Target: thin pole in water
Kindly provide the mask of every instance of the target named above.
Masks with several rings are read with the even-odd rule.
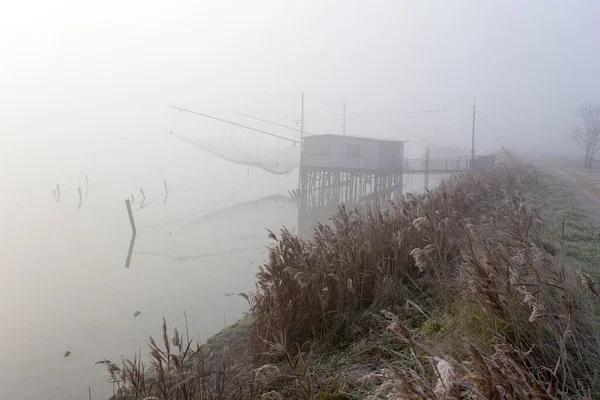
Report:
[[[131,207],[131,203],[129,199],[126,199],[125,202],[130,222],[132,230],[132,234],[129,247],[125,265],[126,268],[129,268],[132,255],[136,236],[137,231],[136,230],[133,214]]]
[[[168,189],[166,181],[163,181],[165,190],[165,198],[163,204],[163,205],[166,204],[168,196]]]
[[[129,218],[132,230],[132,233],[135,235],[137,233],[134,219],[132,210],[131,205],[130,199],[125,199],[126,208],[128,213]]]

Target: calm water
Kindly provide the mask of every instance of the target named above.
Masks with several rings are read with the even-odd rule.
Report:
[[[105,357],[119,362],[121,355],[132,356],[140,347],[144,352],[149,334],[158,335],[163,315],[170,327],[183,324],[183,311],[187,312],[191,333],[204,340],[241,316],[248,308],[242,297],[230,293],[253,291],[256,268],[265,258],[265,247],[269,243],[265,229],[278,230],[283,225],[293,228],[296,224],[296,205],[277,198],[262,198],[283,193],[297,186],[297,175],[276,176],[243,167],[232,169],[225,175],[220,170],[228,163],[217,160],[208,168],[175,169],[168,182],[172,190],[165,205],[161,199],[134,213],[139,230],[130,268],[124,268],[131,232],[123,200],[132,192],[136,197],[135,209],[139,207],[139,187],[144,187],[148,202],[163,192],[162,179],[151,173],[134,176],[106,176],[97,181],[92,177],[88,196],[79,210],[76,186],[85,184],[81,177],[63,184],[60,202],[52,197],[53,182],[48,179],[14,187],[0,203],[0,308],[2,355],[0,359],[0,398],[27,399],[86,399],[89,385],[94,399],[107,399],[113,391],[103,367],[94,364]],[[422,188],[422,177],[407,179],[405,190]],[[68,358],[62,357],[67,350],[72,353]],[[179,223],[162,225],[175,220]],[[439,179],[431,177],[432,184]]]
[[[64,185],[59,203],[52,196],[52,186],[46,186],[41,190],[30,189],[2,203],[0,269],[0,308],[2,355],[0,359],[0,398],[27,399],[86,399],[89,385],[94,399],[108,398],[113,392],[103,368],[93,364],[104,357],[118,361],[121,355],[132,356],[140,346],[144,352],[148,334],[158,335],[163,315],[171,327],[175,324],[183,325],[183,311],[187,311],[191,333],[204,340],[240,316],[248,307],[243,298],[225,294],[252,291],[257,265],[265,258],[264,248],[268,241],[265,228],[276,229],[282,225],[295,226],[296,210],[294,203],[269,199],[237,206],[200,220],[196,219],[220,208],[277,193],[285,192],[284,188],[295,183],[293,177],[263,176],[257,169],[248,176],[244,167],[230,181],[217,187],[216,180],[195,181],[174,179],[166,206],[160,199],[148,207],[135,212],[136,224],[141,227],[181,219],[182,223],[165,226],[151,231],[140,228],[130,269],[124,267],[131,233],[123,199],[137,187],[144,184],[148,199],[160,194],[162,182],[151,176],[115,179],[93,184],[82,208],[78,209],[78,197],[75,185]],[[132,314],[137,310],[142,312],[136,319]],[[67,350],[72,353],[68,358],[62,357]]]

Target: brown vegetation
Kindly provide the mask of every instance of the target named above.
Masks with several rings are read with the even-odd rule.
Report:
[[[207,351],[193,345],[189,339],[172,348],[164,325],[162,350],[151,340],[152,369],[146,370],[138,359],[118,365],[105,361],[124,398],[155,396],[160,399],[289,398],[324,399],[380,398],[433,399],[475,398],[484,399],[586,397],[600,394],[600,382],[594,371],[600,359],[597,289],[589,275],[578,275],[565,266],[565,245],[560,231],[553,242],[544,239],[542,224],[530,194],[540,177],[524,167],[514,166],[452,177],[430,192],[420,195],[407,194],[385,209],[359,213],[341,208],[328,225],[318,225],[313,240],[304,240],[286,230],[273,237],[268,260],[257,275],[257,291],[248,297],[254,321],[249,341],[239,342],[234,354],[225,345],[207,367]]]

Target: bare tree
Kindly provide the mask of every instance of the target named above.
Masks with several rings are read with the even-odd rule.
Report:
[[[578,110],[578,113],[580,121],[573,126],[570,136],[570,138],[582,147],[585,152],[584,167],[588,168],[592,167],[595,154],[600,150],[600,107],[592,102],[588,102],[581,105]]]

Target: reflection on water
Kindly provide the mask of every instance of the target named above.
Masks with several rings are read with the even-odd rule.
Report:
[[[191,215],[200,209],[228,207],[226,211],[206,212],[180,222],[155,229],[139,229],[134,242],[124,202],[112,193],[113,206],[105,198],[95,201],[93,186],[80,209],[78,195],[57,187],[53,195],[61,197],[59,202],[37,199],[25,208],[27,217],[7,212],[0,216],[2,224],[12,229],[2,229],[2,246],[0,270],[0,318],[5,324],[0,339],[4,345],[0,368],[0,398],[31,399],[86,398],[89,385],[94,399],[107,399],[113,392],[103,368],[93,364],[104,357],[118,360],[121,355],[131,356],[140,346],[143,352],[149,334],[158,334],[163,315],[170,326],[181,323],[184,309],[188,314],[190,329],[202,341],[242,315],[248,306],[244,299],[230,294],[253,290],[256,268],[264,258],[268,241],[266,229],[278,230],[281,225],[295,226],[296,205],[276,197],[229,207],[244,196],[215,206],[216,195],[203,201],[204,193],[194,196],[190,190],[170,193],[168,202],[158,201],[150,207],[133,207],[137,226],[154,225]],[[246,198],[259,197],[270,189],[263,187],[252,193],[245,193]],[[131,261],[125,259],[131,246]]]
[[[169,326],[181,324],[184,309],[188,315],[190,330],[202,341],[247,311],[247,302],[235,294],[253,290],[256,268],[266,257],[267,229],[277,232],[282,225],[292,228],[296,225],[296,204],[281,196],[264,196],[274,193],[286,193],[297,184],[297,176],[280,181],[280,190],[273,190],[271,177],[262,181],[249,180],[247,186],[231,187],[229,192],[210,192],[209,186],[169,192],[169,201],[159,201],[141,209],[141,197],[135,200],[132,209],[138,232],[134,239],[122,195],[133,192],[127,185],[108,188],[91,184],[79,210],[77,189],[59,186],[44,194],[2,209],[0,237],[0,320],[4,323],[0,335],[3,350],[0,362],[0,398],[29,399],[86,398],[89,385],[94,399],[106,399],[113,392],[103,368],[93,364],[106,357],[117,361],[121,355],[130,356],[140,348],[144,351],[148,334],[158,334],[163,315]],[[147,202],[167,191],[160,185],[146,190]],[[419,189],[423,183],[414,178],[404,190]]]

